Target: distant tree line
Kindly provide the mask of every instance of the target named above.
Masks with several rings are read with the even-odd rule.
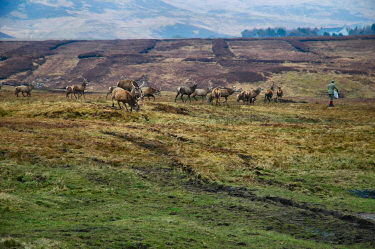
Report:
[[[285,28],[279,27],[274,28],[268,27],[269,28],[261,29],[263,28],[257,29],[245,30],[241,33],[242,37],[308,37],[321,36],[320,32],[324,28],[319,28],[299,27],[295,29],[291,29],[289,30]],[[362,28],[347,28],[349,35],[375,35],[375,22],[374,24],[366,26]],[[330,36],[329,32],[325,32],[322,36]],[[338,35],[333,34],[334,37]]]
[[[353,29],[349,29],[349,35],[374,35],[375,33],[375,22],[374,24],[366,26],[362,28],[357,28],[357,27]]]

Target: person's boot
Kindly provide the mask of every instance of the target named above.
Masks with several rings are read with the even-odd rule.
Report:
[[[334,101],[330,101],[329,106],[330,107],[334,107],[333,102]]]

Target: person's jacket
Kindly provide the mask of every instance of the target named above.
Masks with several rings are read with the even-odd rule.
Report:
[[[338,93],[338,90],[335,85],[334,83],[330,83],[328,86],[328,94],[334,94],[334,90],[336,90]]]

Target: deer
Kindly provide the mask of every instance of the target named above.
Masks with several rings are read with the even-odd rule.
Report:
[[[29,97],[31,96],[31,92],[34,88],[35,87],[33,83],[30,83],[32,84],[17,86],[15,89],[15,94],[18,98],[20,96],[18,95],[21,91],[23,97]],[[26,92],[26,96],[24,95]]]
[[[126,79],[122,79],[117,83],[117,87],[123,88],[123,89],[128,91],[131,92],[133,88],[135,89],[135,93],[138,98],[142,98],[143,93],[142,92],[141,88],[143,87],[145,83],[143,81],[143,83],[140,87],[138,84],[135,80]]]
[[[119,87],[116,87],[112,92],[112,106],[114,109],[114,100],[116,100],[118,104],[120,109],[122,109],[120,102],[122,102],[125,107],[127,111],[129,111],[126,104],[127,104],[131,107],[130,108],[131,113],[134,108],[138,113],[139,108],[138,99],[136,96],[135,91],[137,91],[133,88],[130,92]]]
[[[240,102],[242,100],[244,103],[252,101],[250,100],[251,94],[251,90],[243,90],[245,91],[241,91],[237,96],[237,102]]]
[[[111,95],[113,91],[117,86],[110,86],[106,95],[106,100],[110,94]]]
[[[191,97],[195,99],[195,100],[199,100],[195,97],[198,96],[202,97],[202,99],[203,101],[205,97],[206,99],[207,94],[211,92],[212,91],[212,87],[208,87],[204,89],[194,89],[196,90],[192,93]]]
[[[88,82],[86,78],[83,78],[83,81],[81,85],[75,85],[71,86],[73,91],[73,95],[75,96],[76,100],[77,98],[76,94],[78,94],[78,99],[81,95],[85,98],[84,92],[85,92],[86,87],[88,84]]]
[[[270,103],[273,96],[273,91],[270,89],[268,89],[265,94],[264,101],[265,103],[268,99],[269,104]]]
[[[278,102],[279,98],[281,99],[283,96],[283,91],[281,87],[278,87],[278,89],[276,93],[276,97],[275,102]]]
[[[232,88],[228,88],[226,87],[222,88],[216,87],[218,88],[213,89],[211,96],[211,102],[214,99],[216,99],[216,103],[214,104],[218,105],[219,104],[220,106],[219,98],[224,96],[225,100],[224,102],[227,104],[227,98],[235,92],[237,91],[236,87],[234,85]]]
[[[71,99],[72,97],[73,91],[73,87],[71,86],[67,86],[65,90],[66,98],[69,98],[69,94]]]
[[[250,104],[254,104],[255,101],[257,96],[260,94],[263,89],[264,88],[259,87],[255,90],[252,90],[249,99]]]
[[[176,101],[178,96],[180,95],[181,97],[182,102],[186,102],[183,99],[183,95],[187,95],[189,100],[190,100],[191,103],[191,101],[190,94],[191,96],[196,89],[197,88],[197,84],[192,85],[194,86],[189,87],[185,86],[179,87],[177,89],[177,94],[175,98],[175,103]]]
[[[141,89],[143,93],[143,95],[142,100],[145,97],[147,97],[149,101],[151,96],[152,97],[155,102],[155,98],[154,94],[159,95],[157,96],[161,96],[161,86],[160,89],[158,89],[151,87],[142,87]]]

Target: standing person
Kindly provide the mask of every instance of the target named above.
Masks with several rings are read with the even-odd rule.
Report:
[[[330,98],[329,108],[330,107],[334,107],[333,103],[334,95],[334,91],[336,90],[338,94],[338,90],[335,84],[335,82],[333,79],[329,85],[328,83],[328,94]]]

